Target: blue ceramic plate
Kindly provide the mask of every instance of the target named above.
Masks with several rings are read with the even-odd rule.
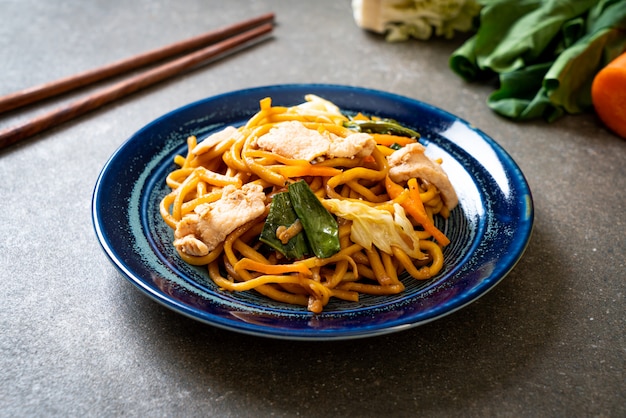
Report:
[[[402,330],[432,321],[466,306],[491,289],[513,268],[527,246],[532,231],[533,211],[531,194],[522,172],[507,153],[490,138],[464,121],[442,110],[412,99],[379,91],[345,86],[300,84],[263,87],[232,92],[202,100],[173,111],[152,122],[127,140],[106,163],[96,184],[93,197],[92,214],[96,233],[105,252],[119,271],[145,294],[175,311],[205,323],[231,330],[255,335],[288,339],[315,340],[345,339],[371,336]],[[258,110],[260,99],[270,96],[275,105],[295,105],[301,103],[309,92],[332,101],[344,110],[392,118],[420,132],[429,155],[443,158],[443,165],[459,195],[460,205],[453,210],[449,219],[437,224],[453,242],[444,251],[446,263],[442,273],[429,281],[418,281],[403,276],[406,289],[402,294],[391,296],[365,296],[357,303],[332,300],[321,315],[313,315],[304,308],[274,302],[252,291],[235,293],[220,291],[209,279],[206,269],[188,265],[180,260],[172,246],[172,232],[159,215],[159,201],[168,191],[164,178],[174,168],[173,157],[185,151],[187,135],[196,135],[199,139],[227,125],[241,125]]]

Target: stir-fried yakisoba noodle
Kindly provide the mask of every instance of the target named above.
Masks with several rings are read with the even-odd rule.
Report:
[[[168,175],[167,184],[172,190],[161,202],[160,211],[164,220],[174,231],[174,246],[183,260],[194,265],[207,265],[210,278],[222,289],[229,291],[254,290],[277,301],[306,306],[314,313],[320,313],[331,297],[358,302],[359,294],[386,295],[403,292],[404,286],[398,275],[404,272],[418,280],[431,278],[440,271],[444,262],[442,250],[450,241],[434,224],[433,215],[446,217],[459,201],[441,165],[424,154],[425,148],[418,142],[419,134],[393,121],[360,114],[347,117],[335,104],[314,95],[307,95],[303,104],[290,107],[273,106],[269,97],[260,101],[260,110],[242,127],[227,127],[198,143],[193,136],[188,138],[188,150],[185,156],[175,156],[175,163],[180,167]]]

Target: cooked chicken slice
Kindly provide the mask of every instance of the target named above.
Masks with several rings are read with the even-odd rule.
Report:
[[[284,157],[295,159],[300,159],[310,161],[327,153],[329,146],[329,139],[317,131],[306,128],[302,123],[295,121],[291,121],[281,123],[274,127],[267,133],[257,139],[257,146],[264,149],[274,152]]]
[[[438,163],[430,159],[425,153],[425,147],[418,143],[414,143],[405,146],[387,157],[389,165],[389,176],[395,182],[404,182],[411,178],[420,178],[435,185],[439,190],[444,203],[449,209],[453,209],[458,203],[458,198],[454,189],[447,175]]]
[[[175,247],[181,251],[191,255],[200,256],[206,255],[224,241],[227,235],[240,226],[262,215],[265,210],[265,194],[261,185],[250,183],[245,185],[240,189],[230,185],[224,187],[221,199],[215,202],[196,207],[196,213],[186,215],[179,223],[175,231]]]
[[[331,141],[328,153],[329,157],[343,157],[347,158],[358,157],[365,157],[371,155],[376,145],[376,143],[372,137],[372,136],[366,133],[355,133],[344,137],[346,138],[331,134]]]
[[[177,249],[186,254],[193,256],[203,256],[209,254],[209,249],[207,245],[199,239],[192,235],[187,235],[175,240],[174,244]]]
[[[367,156],[371,154],[376,145],[374,140],[369,134],[355,133],[344,138],[331,133],[322,134],[316,130],[309,129],[300,122],[296,121],[291,121],[278,124],[267,133],[257,139],[257,147],[268,150],[288,158],[312,161],[321,157],[343,157],[350,158]]]

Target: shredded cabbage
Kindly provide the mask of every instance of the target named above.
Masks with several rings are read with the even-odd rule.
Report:
[[[340,124],[349,119],[341,112],[340,108],[333,103],[314,94],[307,94],[305,97],[305,102],[287,109],[285,112],[313,118],[318,121],[326,121],[331,123]]]
[[[399,247],[410,256],[417,259],[425,258],[419,248],[419,239],[410,221],[406,216],[404,209],[398,204],[394,204],[394,215],[385,210],[381,210],[353,200],[325,199],[323,203],[329,211],[339,217],[353,221],[350,240],[369,250],[373,245],[385,253],[392,254],[391,246]]]
[[[465,32],[473,29],[473,19],[479,14],[481,7],[477,0],[352,0],[352,6],[354,18],[359,27],[386,35],[386,40],[391,42],[404,41],[412,37],[418,39],[425,40],[431,38],[433,34],[451,39],[456,31]]]

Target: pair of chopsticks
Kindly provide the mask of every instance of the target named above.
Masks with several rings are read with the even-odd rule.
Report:
[[[218,58],[245,46],[271,32],[273,28],[274,14],[268,13],[260,16],[213,30],[195,37],[160,48],[92,70],[0,97],[0,113],[12,110],[95,83],[168,58],[195,50],[195,51],[132,77],[35,118],[18,125],[0,131],[0,149],[70,120],[137,91],[162,81],[209,60]]]

